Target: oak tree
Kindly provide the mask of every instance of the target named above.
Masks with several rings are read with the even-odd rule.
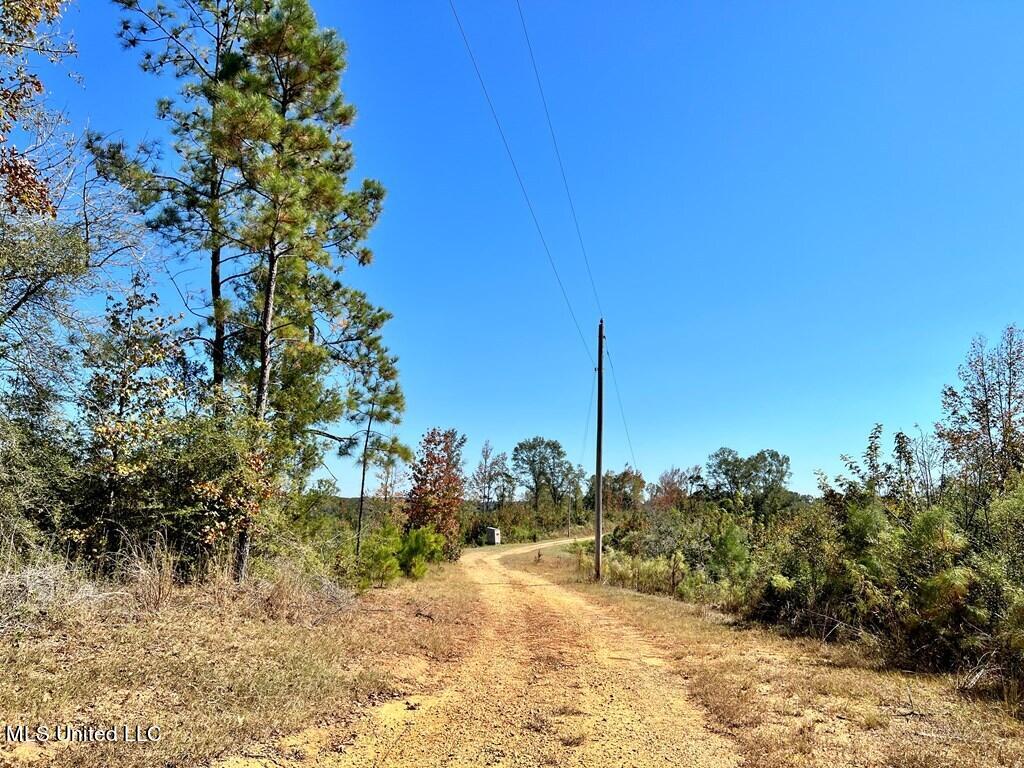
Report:
[[[48,167],[52,160],[46,153],[47,134],[54,124],[54,116],[47,113],[39,100],[45,89],[38,72],[40,61],[57,62],[75,52],[72,43],[60,34],[57,25],[66,4],[64,0],[19,0],[0,4],[0,203],[7,211],[54,217],[56,210],[48,176]],[[12,134],[21,134],[26,146],[16,147]]]

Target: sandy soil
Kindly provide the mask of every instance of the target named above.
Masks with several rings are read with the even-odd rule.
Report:
[[[632,628],[584,598],[540,576],[526,574],[503,565],[500,558],[552,546],[548,543],[467,551],[460,566],[480,590],[485,612],[479,644],[437,695],[400,699],[384,705],[358,724],[341,753],[306,755],[306,763],[336,766],[647,766],[684,765],[692,768],[738,766],[739,759],[728,739],[707,729],[704,713],[689,700],[680,677],[669,670],[670,660]]]

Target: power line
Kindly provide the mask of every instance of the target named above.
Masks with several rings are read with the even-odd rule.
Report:
[[[484,80],[468,38],[457,11],[453,0],[448,0],[451,10],[493,119],[498,131],[539,237],[557,283],[581,342],[592,364],[594,359],[583,333],[554,260],[528,192]]]
[[[575,206],[561,154],[538,67],[520,1],[516,0],[516,4],[520,19],[535,78],[560,172],[575,228],[580,248],[596,304],[600,315],[604,315],[590,264]]]
[[[612,378],[616,393],[616,397],[622,420],[628,447],[633,461],[633,467],[636,471],[639,469],[631,440],[625,413],[622,402],[620,390],[617,380],[615,369],[606,340],[605,345],[605,353],[608,358],[612,374]]]
[[[604,313],[596,286],[575,205],[550,112],[546,96],[522,7],[521,0],[515,0],[525,40],[553,147],[576,232],[579,245],[597,307],[602,317]],[[634,469],[639,469],[633,448],[613,362],[606,342],[606,352],[610,366],[618,404],[628,445],[633,462]]]
[[[596,365],[558,270],[532,201],[491,97],[464,27],[459,16],[453,0],[449,0],[449,5],[490,112],[498,132],[554,276],[577,333],[589,359]],[[520,1],[516,0],[517,7],[526,43],[565,191],[591,288],[599,312],[603,315],[603,311],[590,263],[576,209],[559,147],[557,138]],[[613,361],[606,346],[606,352],[611,369],[617,402],[634,468],[638,467],[629,431]],[[596,381],[595,377],[592,387],[584,436],[584,448],[585,452]]]

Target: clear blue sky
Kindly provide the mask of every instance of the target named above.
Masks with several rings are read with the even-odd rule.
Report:
[[[938,418],[941,386],[952,381],[973,334],[997,335],[1003,325],[1020,319],[1024,258],[1024,4],[1006,2],[830,3],[603,2],[522,0],[608,323],[608,334],[638,463],[649,480],[669,466],[697,464],[722,444],[746,453],[770,446],[791,456],[795,488],[813,491],[815,469],[838,472],[840,453],[860,454],[874,422],[905,431]],[[409,411],[400,433],[413,443],[431,425],[454,426],[468,434],[467,464],[472,465],[484,438],[503,451],[535,433],[560,439],[579,461],[592,373],[534,231],[445,0],[316,2],[322,24],[336,26],[351,48],[344,90],[360,111],[353,131],[358,174],[379,178],[389,190],[385,214],[372,239],[377,263],[348,276],[395,315],[386,335],[400,360]],[[577,312],[590,337],[597,322],[513,0],[462,0],[457,4]],[[167,85],[142,74],[114,38],[117,14],[104,0],[83,0],[66,18],[80,45],[83,88],[51,78],[52,89],[76,121],[134,138],[159,134],[152,103]],[[630,458],[611,386],[606,404],[607,466],[620,467]],[[355,491],[350,461],[332,460],[347,496]]]

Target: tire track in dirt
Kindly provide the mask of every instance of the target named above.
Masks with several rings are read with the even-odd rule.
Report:
[[[441,693],[389,702],[355,726],[354,739],[342,754],[317,755],[316,765],[343,766],[648,766],[683,765],[695,768],[731,768],[741,762],[728,739],[707,730],[702,711],[688,699],[682,678],[670,671],[668,657],[636,631],[581,597],[548,580],[514,570],[501,562],[502,557],[534,551],[553,542],[511,548],[467,550],[460,566],[480,590],[485,617],[479,643]]]

